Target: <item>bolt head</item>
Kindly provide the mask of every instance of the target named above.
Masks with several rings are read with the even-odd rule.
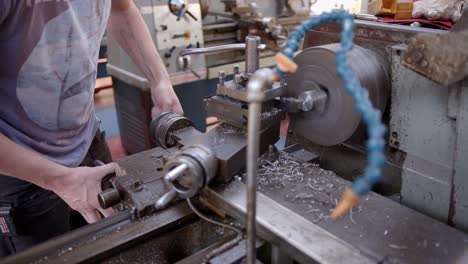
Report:
[[[314,105],[314,101],[310,93],[304,93],[299,96],[299,99],[303,101],[302,104],[301,106],[300,104],[300,110],[305,111],[303,112],[307,112],[311,110],[313,110],[312,109]]]

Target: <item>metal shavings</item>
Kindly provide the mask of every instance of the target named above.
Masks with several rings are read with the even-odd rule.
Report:
[[[313,209],[306,211],[306,213],[316,212],[320,212],[320,209]]]
[[[258,181],[259,187],[266,187],[267,192],[287,188],[288,194],[284,194],[283,199],[310,207],[302,210],[309,213],[311,221],[315,219],[314,214],[316,212],[319,221],[329,218],[328,211],[337,205],[343,188],[341,182],[334,177],[330,177],[333,172],[322,169],[316,164],[296,160],[292,155],[284,152],[279,152],[277,158],[274,160],[269,159],[267,154],[259,158],[259,162]],[[351,222],[358,225],[354,218],[356,211],[360,212],[363,208],[353,209],[353,214]],[[312,209],[319,208],[324,214],[320,217],[320,212]],[[314,208],[309,206],[314,205]]]
[[[407,249],[408,247],[403,245],[389,244],[388,243],[388,247],[395,249],[402,250]]]
[[[314,198],[314,196],[310,194],[302,193],[300,193],[296,195],[294,199],[294,200],[303,199],[310,199]]]
[[[304,173],[300,171],[302,169],[311,167],[314,164],[302,163],[297,161],[292,158],[285,153],[281,152],[276,160],[272,162],[266,159],[261,159],[260,162],[262,164],[258,172],[258,181],[260,185],[265,185],[286,186],[287,183],[294,182],[300,182],[304,180]]]
[[[242,129],[229,125],[225,123],[222,123],[218,126],[222,129],[222,133],[225,134],[233,134],[246,135],[246,130]]]
[[[350,210],[350,212],[349,216],[352,223],[356,225],[357,224],[355,220],[353,218],[353,206]]]
[[[315,214],[316,218],[317,219],[313,219],[312,222],[313,223],[315,224],[320,222],[320,221],[325,219],[325,220],[329,218],[329,216],[322,213],[318,214],[320,215]],[[312,210],[307,211],[309,212],[317,213],[321,210],[317,209],[314,209]],[[313,210],[317,210],[318,211],[313,211]]]
[[[268,118],[277,114],[280,112],[281,112],[281,110],[276,108],[273,108],[271,111],[262,113],[261,116],[261,118],[262,120]]]
[[[317,217],[316,218],[312,220],[312,223],[316,224],[320,222],[321,220],[321,218]]]
[[[309,181],[306,186],[314,190],[319,191],[324,191],[324,189],[317,187],[311,185]]]
[[[362,205],[360,205],[356,208],[358,208],[358,213],[362,212],[363,210],[363,209]]]

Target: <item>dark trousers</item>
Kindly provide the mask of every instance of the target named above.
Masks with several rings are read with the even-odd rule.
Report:
[[[14,210],[13,224],[16,230],[16,234],[5,235],[0,233],[0,258],[11,255],[54,237],[62,234],[86,224],[86,222],[80,214],[72,209],[59,197],[55,193],[43,189],[33,184],[10,177],[6,176],[0,176],[0,204],[11,205]],[[99,160],[105,163],[113,162],[109,149],[105,140],[105,134],[98,131],[94,139],[86,156],[80,166],[94,166],[94,160]]]

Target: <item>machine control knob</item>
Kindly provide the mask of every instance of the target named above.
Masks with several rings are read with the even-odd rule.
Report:
[[[173,190],[170,190],[170,191],[166,193],[161,197],[158,200],[155,204],[155,208],[159,210],[164,208],[177,196],[177,192]]]
[[[169,0],[169,2],[168,4],[170,12],[176,16],[177,16],[177,21],[178,21],[187,14],[188,15],[193,19],[196,21],[198,21],[198,20],[187,8],[186,4],[181,0]]]
[[[172,132],[188,127],[194,127],[194,123],[187,118],[178,114],[171,112],[165,112],[160,114],[160,115],[151,121],[150,128],[151,134],[157,146],[162,146],[160,147],[167,148],[174,147],[177,143],[172,134]]]
[[[169,58],[173,55],[172,54],[176,48],[175,46],[172,46],[170,50],[165,53],[164,56],[165,58]]]
[[[166,193],[157,200],[154,207],[158,210],[165,208],[168,204],[178,196],[183,199],[190,198],[197,194],[213,179],[216,174],[217,168],[217,160],[213,151],[209,148],[203,145],[194,145],[181,150],[169,159],[164,166],[165,175],[164,180],[170,191]]]
[[[121,202],[120,194],[119,194],[118,190],[113,188],[108,188],[110,189],[107,189],[98,194],[98,201],[101,206],[105,209],[109,208]]]
[[[184,198],[191,198],[197,194],[213,179],[216,174],[217,168],[217,160],[213,151],[209,148],[203,145],[195,145],[183,149],[167,162],[164,167],[165,174],[164,179],[167,186],[172,190],[176,191],[179,197]]]

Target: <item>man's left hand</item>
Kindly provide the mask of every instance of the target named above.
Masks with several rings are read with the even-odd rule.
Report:
[[[152,98],[154,105],[152,109],[152,118],[154,118],[158,115],[163,112],[174,112],[183,115],[184,113],[181,105],[175,93],[171,84],[170,83],[166,84],[161,83],[151,89],[152,93]]]

